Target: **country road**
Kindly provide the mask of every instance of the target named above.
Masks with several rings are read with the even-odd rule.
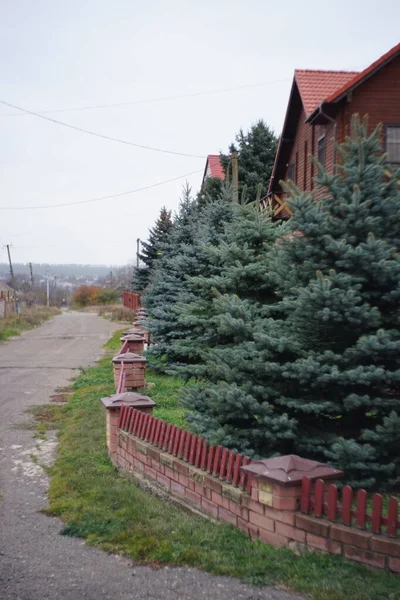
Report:
[[[57,445],[55,435],[49,435],[48,440],[38,443],[31,430],[21,427],[22,423],[29,423],[30,417],[24,411],[29,407],[47,402],[56,389],[67,384],[77,375],[79,367],[90,366],[101,354],[103,345],[118,326],[90,313],[65,312],[42,326],[0,345],[0,600],[101,600],[105,599],[128,600],[195,600],[199,599],[228,600],[240,599],[253,600],[294,600],[299,597],[271,588],[255,589],[228,578],[210,576],[194,569],[168,568],[154,570],[149,567],[134,566],[130,561],[87,546],[83,540],[59,535],[62,523],[39,512],[47,503],[48,478],[42,468],[32,459],[32,455],[39,456],[40,462],[51,461]]]

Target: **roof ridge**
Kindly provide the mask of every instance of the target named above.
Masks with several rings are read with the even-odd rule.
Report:
[[[329,96],[326,100],[328,102],[332,101],[343,93],[348,89],[358,82],[361,82],[363,78],[373,72],[377,68],[384,64],[386,60],[389,61],[393,59],[400,51],[400,42],[360,72],[356,74],[354,78],[349,82],[340,88],[335,92]]]
[[[360,72],[361,71],[345,70],[332,70],[312,69],[295,69],[295,73],[330,73],[351,74],[359,74]]]

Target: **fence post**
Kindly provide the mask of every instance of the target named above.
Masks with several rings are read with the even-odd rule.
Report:
[[[322,479],[335,479],[342,476],[343,472],[319,462],[302,458],[294,455],[288,455],[275,458],[256,461],[246,466],[241,466],[241,471],[253,477],[253,488],[257,489],[259,502],[270,507],[285,511],[299,510],[302,492],[302,480],[304,476],[311,480]]]
[[[152,411],[156,404],[153,400],[146,396],[133,392],[122,392],[106,397],[100,399],[106,410],[106,432],[107,446],[110,457],[113,458],[117,452],[118,444],[118,435],[121,407],[131,407],[137,410],[151,415]]]

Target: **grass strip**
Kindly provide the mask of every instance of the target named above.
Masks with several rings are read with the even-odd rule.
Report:
[[[134,562],[196,567],[214,574],[232,576],[257,586],[272,584],[302,593],[315,600],[400,600],[400,578],[384,572],[373,572],[355,564],[345,562],[339,557],[316,553],[296,556],[289,549],[276,549],[258,541],[252,542],[243,533],[231,526],[212,523],[202,518],[186,514],[175,507],[141,490],[136,483],[120,475],[108,459],[105,440],[105,415],[98,398],[114,393],[112,370],[109,356],[78,377],[74,385],[74,393],[66,405],[52,407],[52,427],[55,421],[60,430],[57,462],[50,470],[51,480],[49,492],[50,507],[46,512],[64,519],[63,534],[85,538],[88,544],[130,557]],[[163,391],[158,388],[156,379],[153,373],[148,379],[156,384],[148,393],[164,406],[158,410],[176,419],[175,406],[169,407],[162,394],[176,394],[175,384],[164,385]],[[110,350],[119,341],[117,333],[107,345]],[[38,409],[39,414],[43,417],[44,412]]]

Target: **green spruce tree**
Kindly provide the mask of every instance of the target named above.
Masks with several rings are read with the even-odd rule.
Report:
[[[150,229],[147,242],[141,242],[141,251],[139,254],[139,258],[143,266],[136,267],[134,271],[134,278],[132,283],[134,291],[141,293],[146,288],[149,283],[152,271],[154,268],[155,262],[161,257],[162,249],[168,238],[172,227],[171,211],[167,211],[166,207],[163,207],[157,220],[153,228]]]
[[[269,181],[271,176],[276,153],[277,139],[274,133],[263,120],[259,120],[256,124],[252,125],[249,131],[245,133],[241,128],[235,138],[235,142],[230,145],[228,154],[221,153],[221,162],[225,172],[228,173],[232,152],[238,151],[239,155],[239,159],[238,163],[239,167],[239,197],[241,197],[245,186],[247,190],[247,197],[250,202],[255,200],[258,192],[258,187],[261,183],[261,192],[262,196],[266,195],[268,188]]]

